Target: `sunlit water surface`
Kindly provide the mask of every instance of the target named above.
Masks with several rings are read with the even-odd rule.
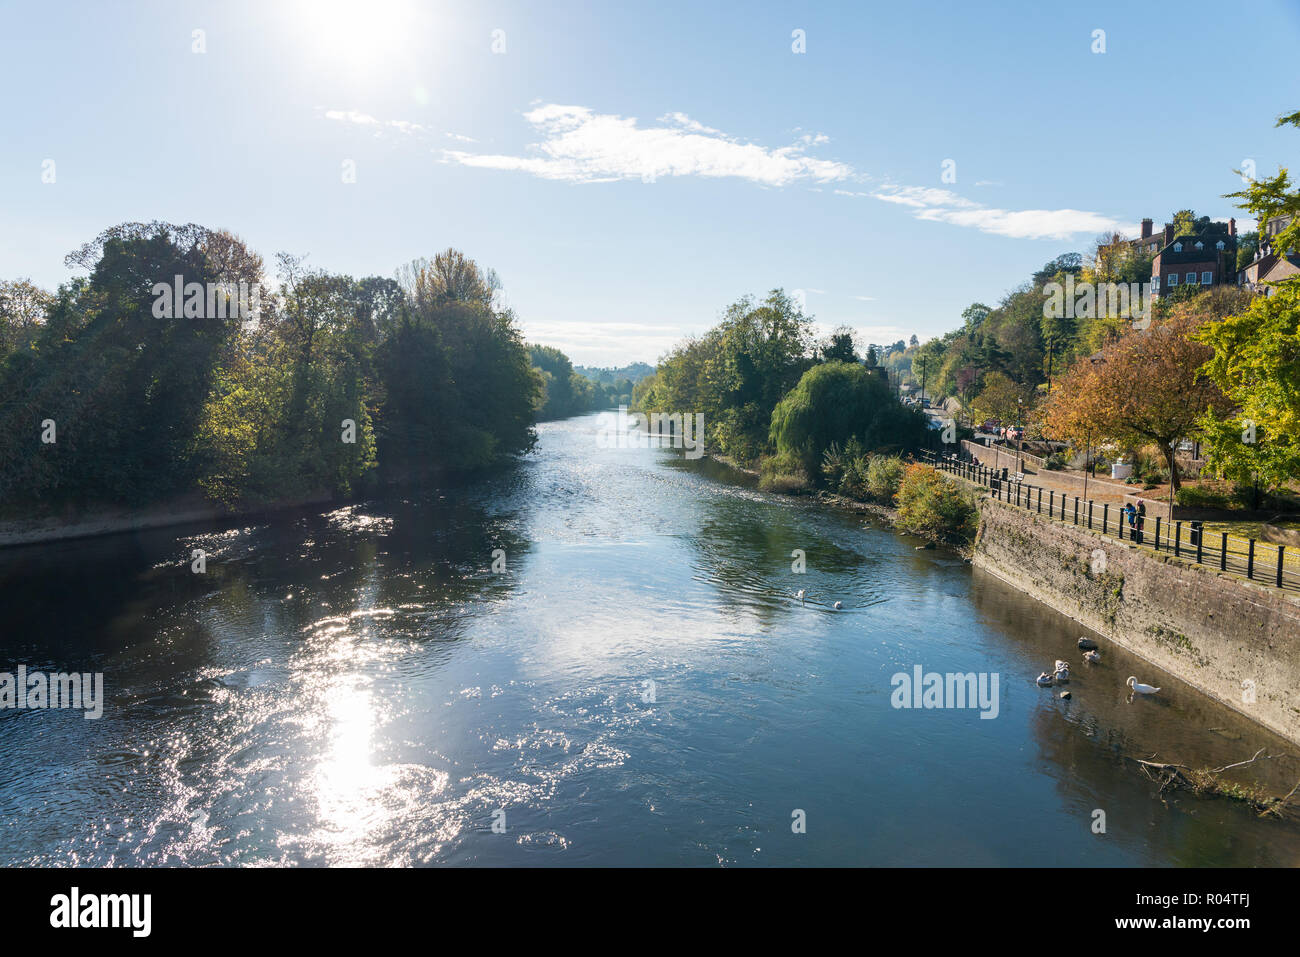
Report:
[[[0,552],[0,666],[105,672],[108,704],[98,722],[69,711],[0,711],[0,863],[51,865],[481,864],[840,865],[1294,865],[1300,862],[1300,834],[1225,801],[1159,796],[1124,754],[1209,766],[1295,750],[1158,670],[1106,645],[1101,666],[1085,666],[1074,644],[1083,629],[944,550],[929,550],[859,515],[762,494],[674,451],[599,448],[593,416],[540,426],[539,451],[508,471],[468,487],[411,491],[406,498],[224,530],[176,529]],[[999,673],[999,717],[983,721],[976,710],[901,710],[891,707],[891,676],[920,664],[926,671]],[[1282,794],[1300,777],[1294,756],[1259,761],[1253,779]],[[1059,656],[1075,663],[1069,702],[1032,680]],[[1131,673],[1166,689],[1158,698],[1130,700],[1123,681]],[[206,575],[189,571],[193,548],[208,551]],[[805,550],[807,574],[791,573],[792,550]],[[495,549],[504,551],[505,573],[491,571]],[[806,817],[806,834],[791,829],[796,810]]]

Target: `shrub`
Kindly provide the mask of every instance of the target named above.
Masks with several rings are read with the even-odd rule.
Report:
[[[867,483],[868,460],[865,456],[847,461],[842,477],[838,487],[840,493],[849,497],[860,500],[865,500],[869,495]]]
[[[870,459],[866,469],[866,487],[871,496],[882,502],[892,502],[898,491],[907,467],[900,458],[889,456],[877,456]]]
[[[1231,493],[1203,486],[1183,485],[1176,493],[1176,500],[1179,505],[1190,507],[1203,507],[1224,508],[1231,507],[1234,503],[1234,498]]]
[[[845,473],[846,466],[851,465],[851,460],[846,457],[837,443],[832,443],[823,454],[823,458],[821,470],[827,484],[832,489],[839,489]]]
[[[933,467],[918,464],[907,467],[895,498],[898,504],[900,525],[906,530],[935,539],[950,541],[973,541],[977,523],[977,510],[974,504],[955,483],[949,482]]]
[[[1062,470],[1067,466],[1067,457],[1064,453],[1056,452],[1047,456],[1044,461],[1044,468],[1051,471]]]
[[[801,459],[796,455],[786,452],[764,457],[760,462],[760,479],[759,486],[761,490],[788,494],[805,490],[810,487],[811,481]]]

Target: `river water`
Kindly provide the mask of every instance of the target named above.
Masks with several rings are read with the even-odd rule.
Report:
[[[507,471],[472,485],[221,530],[180,528],[0,552],[0,669],[104,672],[106,702],[101,720],[62,710],[0,710],[0,863],[49,865],[460,864],[513,865],[1298,865],[1300,832],[1229,801],[1158,795],[1124,754],[1212,767],[1266,753],[1240,777],[1284,794],[1300,777],[1294,749],[1172,678],[1104,643],[1102,664],[1086,666],[1074,644],[1083,629],[945,550],[929,550],[862,515],[761,493],[678,451],[601,448],[592,416],[541,425],[538,451]],[[999,675],[996,718],[970,708],[895,709],[891,676],[922,670]],[[1032,680],[1058,657],[1074,663],[1071,701]],[[1127,675],[1165,688],[1158,697],[1128,700]],[[191,572],[192,549],[208,552],[205,574]],[[806,573],[791,572],[793,549],[806,554]]]

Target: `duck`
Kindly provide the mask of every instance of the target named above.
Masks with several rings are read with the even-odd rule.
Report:
[[[1084,660],[1091,663],[1098,663],[1100,660],[1100,652],[1095,650],[1084,651],[1083,658]]]
[[[1044,687],[1050,687],[1055,682],[1052,674],[1044,672],[1037,679],[1037,685]]]
[[[1064,684],[1069,682],[1069,671],[1068,664],[1064,662],[1057,662],[1058,666],[1055,673],[1055,679],[1057,683]]]
[[[841,601],[836,601],[832,607],[836,610],[841,610],[843,606]]]
[[[1142,694],[1154,694],[1160,692],[1161,688],[1138,682],[1135,677],[1131,676],[1126,680],[1126,685],[1131,688],[1134,692]]]
[[[1089,650],[1095,650],[1098,646],[1096,642],[1082,635],[1078,640],[1077,644],[1080,649]]]

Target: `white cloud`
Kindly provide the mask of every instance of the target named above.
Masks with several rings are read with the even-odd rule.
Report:
[[[869,302],[870,301],[876,301],[875,297],[856,295],[853,298],[859,301]]]
[[[948,190],[923,187],[886,186],[872,194],[875,198],[912,208],[917,219],[975,228],[986,233],[1022,239],[1067,239],[1078,234],[1099,232],[1125,228],[1127,224],[1099,213],[1072,209],[1053,209],[1008,210],[988,207],[966,199]]]
[[[346,123],[375,129],[377,136],[382,129],[392,129],[404,134],[423,133],[426,129],[419,124],[402,120],[394,120],[382,121],[368,114],[356,111],[329,110],[324,112],[325,118],[333,121]]]
[[[675,176],[734,177],[777,188],[798,181],[831,182],[849,179],[855,172],[846,164],[805,156],[802,144],[770,149],[729,137],[680,113],[670,113],[658,120],[662,125],[641,127],[635,118],[596,113],[586,107],[548,104],[532,109],[523,116],[543,137],[526,156],[475,153],[444,149],[446,160],[471,167],[521,171],[546,179],[590,183]]]
[[[355,111],[345,111],[331,110],[325,112],[325,117],[330,120],[346,122],[362,125],[378,125],[379,121],[373,116]]]

